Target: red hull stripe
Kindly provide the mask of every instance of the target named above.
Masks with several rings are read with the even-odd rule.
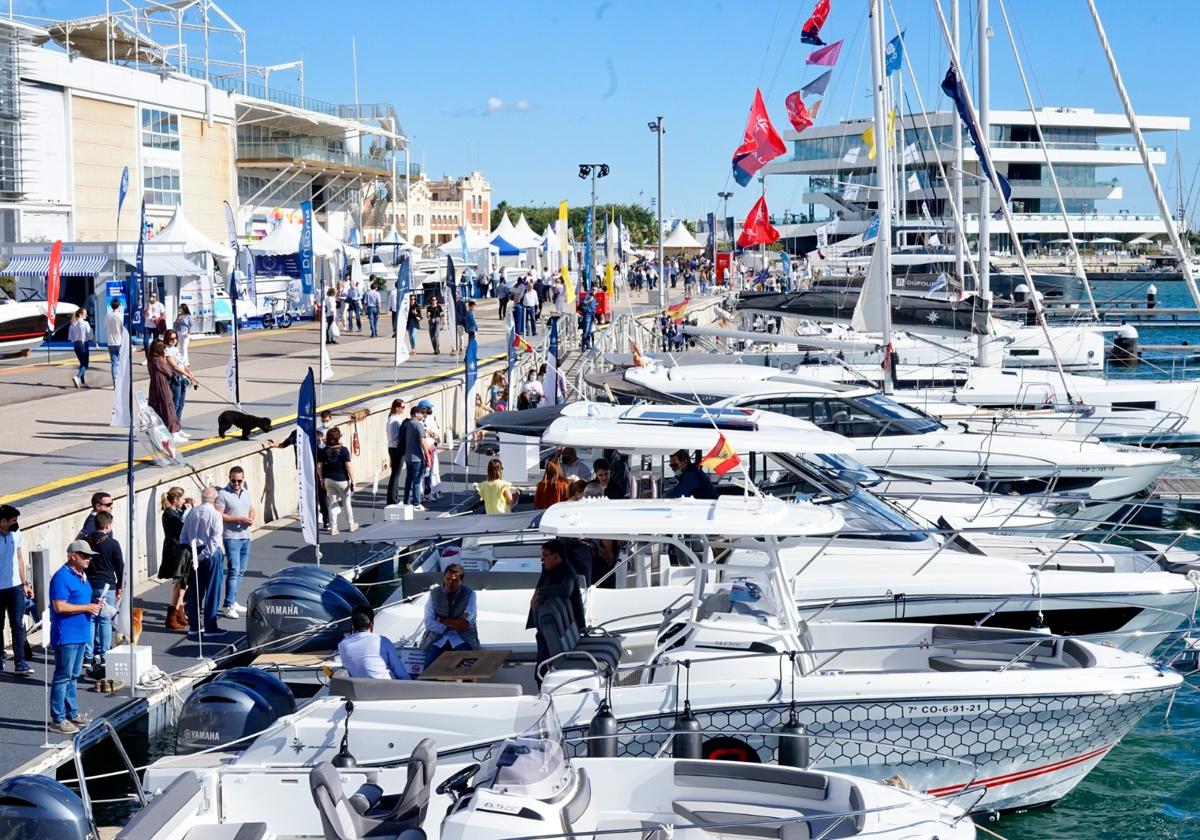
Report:
[[[1102,756],[1111,749],[1113,745],[1107,745],[1082,755],[1043,766],[1015,772],[986,779],[976,780],[972,786],[980,786],[991,788],[1025,780],[1056,771]],[[940,795],[957,792],[965,789],[966,785],[955,785],[926,791],[931,795]]]

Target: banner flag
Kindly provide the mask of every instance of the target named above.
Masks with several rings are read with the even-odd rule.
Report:
[[[604,280],[606,293],[610,302],[610,308],[615,298],[614,253],[614,240],[619,235],[614,221],[610,214],[610,220],[606,230],[605,255],[606,253],[605,275]]]
[[[316,462],[317,451],[316,432],[316,398],[313,371],[309,368],[299,390],[297,412],[297,433],[295,449],[298,461],[299,499],[299,515],[305,542],[310,545],[318,545]]]
[[[514,326],[510,324],[508,328],[507,355],[507,396],[505,406],[506,410],[513,410],[516,406],[515,396],[519,383],[515,382],[517,359],[516,335]]]
[[[885,61],[886,75],[890,76],[896,71],[900,69],[903,58],[903,37],[905,33],[903,31],[889,41],[885,48]]]
[[[118,355],[117,370],[117,375],[114,387],[110,426],[115,427],[128,428],[131,422],[129,399],[129,385],[131,373],[131,357],[132,343],[127,334]]]
[[[457,309],[458,293],[455,269],[451,258],[447,254],[446,263],[446,281],[447,290],[443,295],[443,307],[446,314],[447,328],[452,346],[458,349],[457,328]]]
[[[407,253],[401,260],[396,283],[397,301],[397,325],[394,343],[394,366],[398,367],[410,357],[409,349],[405,341],[406,329],[410,304],[411,268],[411,258]]]
[[[574,311],[575,305],[575,295],[569,269],[569,238],[568,204],[565,200],[560,203],[557,230],[559,241],[560,265],[559,267],[566,298],[568,302],[567,311]]]
[[[782,269],[785,283],[784,290],[790,290],[792,274],[790,256],[785,250],[781,254]]]
[[[51,247],[47,275],[46,304],[47,331],[52,337],[56,326],[57,305],[59,301],[61,285],[61,260],[63,245],[62,240],[56,240]]]
[[[879,228],[879,215],[877,212],[873,217],[871,222],[863,235],[863,241],[866,242],[872,241],[877,237]]]
[[[737,240],[738,247],[746,248],[761,244],[769,244],[779,240],[780,236],[779,232],[771,226],[767,207],[764,196],[760,196],[748,215]]]
[[[813,119],[802,100],[800,91],[794,91],[785,98],[785,106],[789,120],[795,131],[802,132],[813,124]]]
[[[459,234],[461,249],[461,254],[463,265],[466,266],[469,262],[469,251],[467,238],[464,226],[459,226],[458,230]]]
[[[120,179],[119,188],[118,204],[116,217],[116,221],[118,232],[117,238],[119,239],[119,230],[120,218],[124,201],[127,195],[128,191],[130,176],[129,167],[125,165]]]
[[[716,246],[716,232],[715,213],[709,212],[707,216],[708,236],[707,245],[710,256],[715,262]]]
[[[594,226],[594,208],[589,208],[588,214],[585,218],[584,243],[584,271],[582,276],[585,288],[592,289],[594,285],[594,256],[592,252],[592,242]]]
[[[829,70],[818,77],[801,88],[801,92],[807,96],[820,96],[824,94],[826,90],[833,70]]]
[[[466,409],[466,434],[463,439],[465,444],[475,428],[475,418],[474,401],[471,394],[478,378],[478,347],[475,335],[471,334],[468,338],[465,354],[465,363],[464,367],[465,381],[464,401]]]
[[[174,438],[158,415],[148,404],[143,394],[139,393],[135,394],[139,413],[138,426],[152,458],[158,466],[187,466],[177,450]]]
[[[941,84],[941,88],[952,100],[974,147],[979,161],[981,172],[990,182],[992,172],[990,156],[986,153],[981,143],[978,124],[969,108],[964,90],[953,65],[951,65]],[[996,172],[1002,195],[1003,202],[1007,204],[1011,197],[1011,187],[1004,176]]]
[[[302,217],[302,226],[299,255],[301,285],[303,294],[310,296],[314,295],[314,268],[313,241],[313,210],[311,201],[303,201],[300,206]]]
[[[237,353],[232,345],[226,369],[226,384],[230,402],[237,405],[240,410],[237,391],[238,363]]]
[[[823,46],[824,42],[820,39],[820,31],[827,19],[830,12],[830,0],[818,0],[811,15],[802,28],[801,43],[817,46]]]
[[[831,67],[835,65],[838,59],[843,43],[843,39],[815,50],[807,56],[805,64]]]
[[[772,124],[767,113],[760,89],[756,89],[755,95],[744,132],[743,142],[734,152],[732,163],[734,178],[741,187],[748,185],[753,176],[767,163],[786,152],[786,146]]]

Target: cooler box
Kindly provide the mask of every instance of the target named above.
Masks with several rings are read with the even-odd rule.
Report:
[[[121,645],[110,649],[105,656],[105,673],[108,678],[122,681],[128,686],[135,686],[139,684],[142,678],[152,668],[152,648],[148,646],[137,646]]]

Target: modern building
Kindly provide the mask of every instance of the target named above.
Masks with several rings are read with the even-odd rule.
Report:
[[[1037,112],[1074,234],[1082,241],[1111,240],[1124,244],[1167,233],[1165,223],[1157,214],[1133,214],[1119,207],[1125,190],[1113,173],[1119,167],[1142,167],[1125,115],[1098,113],[1088,108],[1047,108]],[[862,134],[872,121],[863,119],[783,133],[791,152],[767,165],[769,198],[776,176],[797,175],[807,180],[800,207],[783,208],[772,202],[773,221],[788,242],[805,251],[815,246],[817,227],[837,217],[836,236],[842,238],[864,232],[877,206],[875,161],[869,158]],[[1011,208],[1019,236],[1046,245],[1066,236],[1067,231],[1032,117],[1029,111],[991,110],[990,147],[996,166],[1013,187]],[[938,160],[949,176],[953,161],[952,134],[955,115],[948,110],[905,116],[897,121],[895,194],[904,196],[903,214],[910,220],[922,220],[922,204],[942,223],[954,224],[947,199],[951,188],[939,177]],[[978,159],[968,139],[963,141],[965,228],[970,241],[978,232]],[[1139,116],[1139,123],[1151,144],[1164,133],[1189,130],[1188,117]],[[1012,246],[1002,225],[992,222],[993,248],[1004,252]],[[1151,159],[1159,167],[1167,163],[1166,149],[1152,144]]]

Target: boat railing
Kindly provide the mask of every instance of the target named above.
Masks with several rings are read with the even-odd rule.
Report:
[[[1019,480],[1015,475],[1002,479],[990,474],[997,466],[990,463],[991,457],[990,446],[995,436],[988,434],[978,435],[986,440],[982,447],[958,447],[941,442],[938,446],[915,450],[912,446],[886,445],[892,438],[883,434],[882,430],[871,441],[871,446],[862,448],[874,454],[885,454],[884,464],[871,464],[871,469],[890,473],[902,477],[911,474],[928,478],[929,474],[916,465],[894,464],[894,460],[917,451],[931,455],[947,453],[972,457],[976,459],[976,472],[969,478],[949,479],[944,476],[936,476],[947,480],[957,480],[975,483],[985,480],[1000,483]],[[1006,453],[1013,463],[1005,466],[1005,475],[1014,471],[1013,466],[1020,465],[1030,468],[1029,472],[1037,471],[1036,479],[1045,483],[1042,493],[1051,492],[1061,478],[1062,468],[1051,460],[1028,454]],[[906,435],[900,437],[909,438],[913,437]]]

